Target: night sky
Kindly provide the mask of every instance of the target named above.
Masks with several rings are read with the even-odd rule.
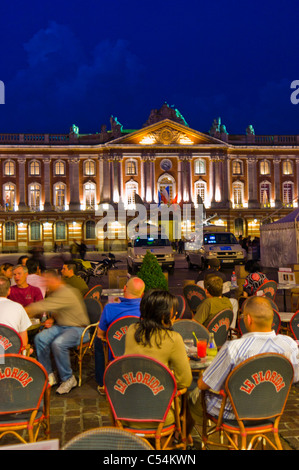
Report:
[[[298,22],[299,2],[286,0],[282,2],[263,0],[240,1],[154,0],[147,2],[140,0],[84,0],[51,0],[2,0],[0,7],[0,80],[5,84],[5,104],[0,106],[0,132],[68,133],[72,124],[79,126],[80,133],[100,132],[102,123],[110,129],[110,115],[116,116],[125,129],[137,129],[143,126],[152,109],[159,109],[165,102],[179,109],[190,127],[207,133],[214,119],[219,115],[229,134],[244,134],[247,126],[252,124],[257,134],[299,134],[299,106],[291,103],[291,83],[299,78]]]

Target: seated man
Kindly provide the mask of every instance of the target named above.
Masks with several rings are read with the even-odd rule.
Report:
[[[200,285],[202,285],[198,283],[201,281],[204,281],[205,277],[210,274],[216,274],[223,279],[223,283],[227,283],[227,278],[225,274],[220,269],[220,260],[217,258],[213,258],[208,261],[208,268],[200,272],[196,280],[196,284]]]
[[[85,281],[80,277],[75,275],[76,269],[76,264],[74,263],[69,262],[64,264],[61,270],[61,273],[66,284],[67,284],[79,290],[81,293],[83,297],[89,290],[89,288]]]
[[[41,272],[40,268],[39,263],[38,261],[32,258],[29,258],[26,262],[26,266],[28,270],[27,283],[30,285],[40,288],[42,294],[44,298],[46,294],[46,290],[44,278],[41,276]]]
[[[49,375],[49,384],[54,386],[57,382],[53,369],[51,359],[51,352],[62,382],[56,392],[60,394],[68,393],[71,389],[77,385],[77,381],[72,371],[70,359],[69,349],[79,345],[82,333],[85,327],[90,323],[84,302],[80,293],[72,287],[65,284],[58,273],[54,270],[47,270],[43,275],[45,279],[46,285],[49,295],[41,301],[28,305],[26,308],[29,317],[40,315],[44,312],[51,312],[51,316],[45,323],[45,329],[36,335],[34,339],[38,361],[44,366]]]
[[[27,280],[28,274],[28,270],[26,266],[20,265],[16,265],[13,270],[13,274],[15,283],[11,288],[9,296],[9,299],[19,303],[24,307],[25,307],[34,302],[37,302],[43,299],[43,296],[40,288],[28,284]]]
[[[276,335],[274,330],[271,329],[273,318],[273,311],[269,300],[265,297],[254,297],[249,298],[244,305],[244,320],[248,333],[244,334],[241,338],[226,342],[221,349],[212,363],[204,372],[197,384],[198,389],[193,391],[189,400],[189,410],[191,414],[190,421],[188,425],[188,433],[192,428],[195,422],[199,421],[202,414],[201,411],[200,398],[198,395],[198,390],[212,390],[206,394],[207,412],[216,418],[219,414],[222,399],[222,395],[217,395],[211,391],[220,391],[224,386],[226,378],[233,368],[245,360],[260,353],[273,352],[285,355],[290,361],[294,368],[294,382],[295,384],[299,379],[298,345],[291,337],[284,335]],[[224,419],[235,419],[231,404],[227,400],[224,415]]]
[[[8,299],[8,297],[10,290],[10,283],[9,279],[3,276],[0,276],[0,323],[8,326],[12,328],[19,333],[24,347],[25,349],[28,343],[28,338],[27,329],[31,326],[31,322],[23,306],[18,303]]]
[[[197,322],[203,324],[205,327],[209,323],[216,314],[225,309],[229,309],[232,310],[232,305],[229,299],[222,296],[223,285],[223,281],[218,275],[210,274],[205,278],[204,285],[205,290],[207,298],[203,300],[197,308],[194,318]]]
[[[124,287],[124,297],[120,297],[120,303],[109,303],[105,305],[100,320],[96,338],[95,339],[95,377],[98,384],[97,390],[100,394],[104,394],[103,379],[105,364],[102,340],[106,338],[106,332],[110,324],[114,321],[125,316],[133,316],[140,317],[140,306],[141,298],[143,294],[145,286],[144,282],[139,277],[131,277]]]

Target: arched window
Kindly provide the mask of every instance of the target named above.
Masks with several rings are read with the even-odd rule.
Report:
[[[263,181],[260,185],[260,202],[263,207],[270,207],[271,188],[271,183],[267,181]]]
[[[288,205],[286,206],[292,207],[293,203],[294,195],[294,186],[293,182],[289,181],[283,183],[283,204]]]
[[[241,161],[239,160],[234,160],[232,163],[232,174],[235,175],[242,175],[243,173],[243,165]]]
[[[233,192],[233,203],[234,207],[243,207],[244,195],[244,185],[242,182],[238,181],[237,181],[232,184]]]
[[[283,161],[282,166],[282,171],[283,175],[292,175],[293,173],[293,165],[291,161],[289,160],[285,160],[287,161]]]
[[[9,161],[4,162],[4,176],[15,176],[15,162],[11,160],[7,160]]]
[[[196,159],[194,163],[194,171],[195,175],[202,175],[206,174],[206,164],[205,160],[201,159]]]
[[[260,174],[263,175],[269,175],[270,173],[270,162],[267,160],[262,160],[260,163]]]
[[[137,175],[137,161],[133,159],[131,159],[126,161],[126,175],[132,175],[130,176]]]
[[[15,201],[16,189],[14,184],[12,183],[5,183],[3,187],[3,198],[5,206],[5,210],[9,211],[13,211],[15,208]]]
[[[57,221],[55,225],[55,239],[58,241],[66,240],[66,225],[64,221]]]
[[[176,194],[176,185],[175,181],[173,177],[167,173],[164,174],[159,177],[158,182],[158,192],[159,190],[161,195],[163,190],[168,188],[169,197],[169,201],[171,204],[171,201],[175,198]]]
[[[127,206],[130,208],[134,208],[136,203],[135,198],[136,193],[138,193],[138,183],[133,180],[131,180],[127,182],[125,187],[126,195]]]
[[[65,174],[65,163],[63,161],[59,160],[54,163],[54,172],[55,176],[64,176]]]
[[[94,183],[90,182],[84,184],[84,198],[86,209],[95,209],[96,201],[96,186]]]
[[[38,161],[34,160],[35,161],[30,162],[29,167],[29,175],[32,176],[40,176],[40,163]]]
[[[54,186],[54,199],[53,203],[56,209],[61,210],[65,210],[66,204],[66,185],[63,183],[56,183]]]
[[[34,221],[32,222],[31,222],[29,227],[30,231],[30,240],[33,241],[37,241],[41,240],[41,225],[39,222],[35,221]]]
[[[16,239],[16,226],[14,222],[10,221],[9,221],[5,223],[4,228],[4,235],[5,241],[15,241]]]
[[[40,210],[41,198],[41,188],[40,184],[36,183],[33,183],[29,185],[29,205],[32,211],[33,210]]]
[[[205,203],[206,197],[207,185],[205,181],[201,180],[200,180],[195,183],[194,193],[195,197],[194,203],[197,205],[201,203]]]
[[[85,236],[86,240],[92,239],[96,239],[96,235],[95,228],[96,225],[94,221],[90,220],[88,220],[85,225]]]
[[[96,172],[96,166],[95,161],[92,160],[88,160],[84,162],[84,175],[87,176],[95,176]]]

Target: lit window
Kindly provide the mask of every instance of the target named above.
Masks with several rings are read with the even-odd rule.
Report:
[[[270,205],[270,204],[271,184],[268,182],[262,182],[260,186],[260,201],[261,205],[265,207],[269,207]]]
[[[205,202],[206,194],[206,182],[202,181],[199,181],[195,183],[195,202],[196,204],[200,204]]]
[[[130,207],[135,206],[135,196],[138,191],[138,183],[133,181],[130,181],[126,183],[126,193],[127,205]]]
[[[29,172],[30,176],[39,176],[40,174],[40,165],[38,161],[31,161],[29,167]]]
[[[235,207],[242,207],[243,205],[243,197],[244,187],[242,183],[240,182],[235,182],[237,183],[233,183],[233,203]]]
[[[65,174],[65,166],[64,162],[60,161],[56,161],[54,165],[54,171],[55,175],[60,176],[64,176]]]
[[[260,162],[260,174],[263,175],[269,175],[270,173],[270,165],[269,161],[265,160],[264,160]]]
[[[4,163],[4,175],[7,176],[15,176],[15,163],[13,161],[9,160]]]
[[[293,173],[293,166],[291,161],[289,160],[287,160],[283,162],[282,167],[282,171],[284,175],[292,175]]]
[[[15,200],[15,185],[11,183],[8,183],[4,185],[3,189],[5,205],[5,209],[10,211],[14,210]]]
[[[239,175],[243,174],[242,162],[238,160],[234,160],[232,164],[232,173],[235,175]]]
[[[94,176],[96,173],[96,169],[95,162],[92,160],[87,160],[84,164],[84,174],[87,176]]]
[[[57,183],[54,187],[54,206],[58,209],[63,210],[65,209],[66,199],[66,188],[64,184],[62,183]]]
[[[128,160],[126,163],[126,175],[137,175],[137,166],[136,161],[132,160]]]
[[[36,183],[34,183],[29,185],[29,205],[32,210],[40,210],[41,189],[40,185]]]
[[[84,198],[86,206],[86,209],[93,209],[95,208],[96,198],[96,185],[93,183],[86,183],[84,186]]]
[[[293,204],[293,190],[294,186],[292,182],[286,182],[284,183],[283,184],[283,202],[285,205],[292,206]]]
[[[201,159],[196,159],[194,163],[194,173],[197,175],[201,175],[206,174],[206,165],[205,161]]]

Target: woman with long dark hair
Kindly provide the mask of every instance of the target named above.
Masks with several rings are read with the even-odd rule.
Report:
[[[125,354],[139,354],[148,356],[159,361],[168,367],[173,373],[176,379],[178,389],[189,387],[192,381],[192,374],[184,343],[181,335],[172,329],[172,325],[178,310],[178,305],[177,298],[167,291],[161,290],[152,290],[145,293],[141,300],[140,307],[141,315],[139,321],[128,328],[126,336]],[[166,425],[170,424],[174,422],[174,410],[171,408],[166,419]]]

